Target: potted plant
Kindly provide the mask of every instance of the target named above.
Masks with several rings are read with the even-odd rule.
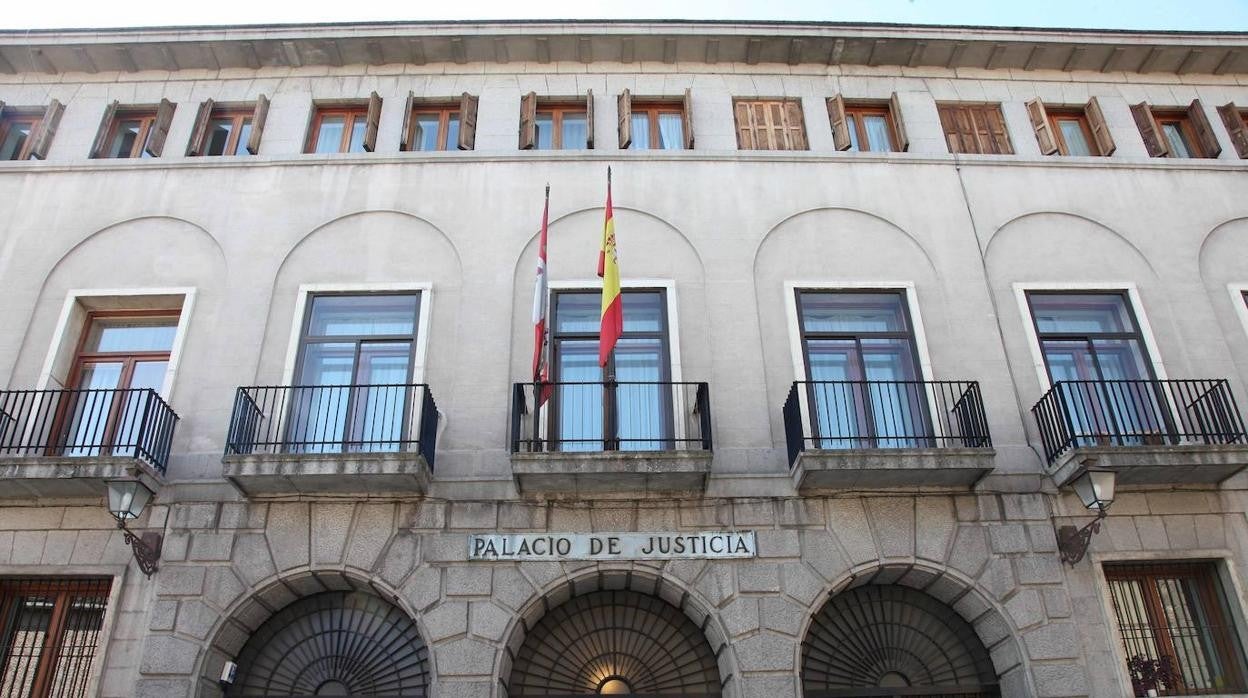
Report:
[[[1134,695],[1141,697],[1159,696],[1164,691],[1175,688],[1177,683],[1171,658],[1167,656],[1155,659],[1138,654],[1129,659],[1127,663],[1132,682]]]

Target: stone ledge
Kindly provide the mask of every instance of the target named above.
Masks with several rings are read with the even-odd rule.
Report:
[[[1158,485],[1217,484],[1248,467],[1248,444],[1185,444],[1169,446],[1094,446],[1074,448],[1063,455],[1051,472],[1057,486],[1062,487],[1080,473],[1084,460],[1094,458],[1099,466],[1117,471],[1116,481],[1119,486]]]
[[[422,454],[412,452],[378,453],[271,454],[229,455],[222,458],[224,477],[247,496],[314,495],[327,494],[424,494],[429,490],[431,471]]]
[[[521,494],[596,496],[626,495],[631,496],[686,494],[700,495],[704,492],[713,454],[708,451],[613,451],[609,452],[562,452],[512,453],[511,458],[514,479]]]
[[[0,489],[0,498],[53,497],[90,497],[103,498],[106,494],[105,480],[139,476],[155,489],[163,482],[163,477],[145,461],[131,456],[90,456],[78,457],[56,456],[0,456],[0,479],[5,483]]]
[[[793,485],[802,493],[822,489],[870,489],[900,487],[931,487],[969,489],[993,469],[995,451],[990,448],[904,448],[900,449],[811,449],[799,454],[792,471]]]

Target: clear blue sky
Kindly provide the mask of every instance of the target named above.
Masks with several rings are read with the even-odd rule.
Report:
[[[1234,31],[1248,31],[1248,0],[682,0],[373,0],[366,2],[340,2],[324,0],[40,0],[27,2],[12,0],[0,17],[0,27],[10,29],[76,27],[368,21],[372,20],[660,18],[693,19],[797,20],[1012,26]]]

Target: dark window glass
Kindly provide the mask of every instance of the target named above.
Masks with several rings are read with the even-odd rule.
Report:
[[[29,157],[29,151],[30,137],[39,121],[38,117],[6,117],[0,120],[0,160],[20,160]]]

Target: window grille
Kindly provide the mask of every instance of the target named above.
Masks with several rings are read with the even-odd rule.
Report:
[[[0,698],[43,698],[49,696],[72,698],[87,695],[93,662],[98,645],[111,584],[108,578],[51,579],[47,578],[11,578],[0,580],[0,619],[3,629],[0,644],[3,672],[0,676]]]

